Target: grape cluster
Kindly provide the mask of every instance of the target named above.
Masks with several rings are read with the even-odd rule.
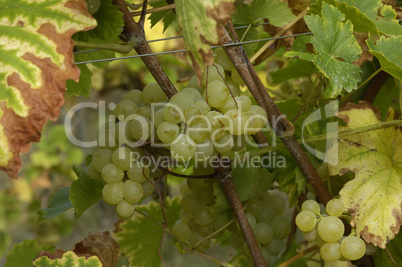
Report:
[[[320,248],[320,254],[323,260],[327,262],[334,262],[340,260],[357,260],[364,256],[366,249],[365,242],[356,235],[344,236],[345,227],[339,216],[342,215],[345,209],[341,200],[337,199],[332,199],[327,203],[326,208],[327,214],[320,214],[320,206],[315,200],[307,200],[302,204],[301,211],[296,217],[296,224],[303,233],[303,237],[308,241],[314,241]]]
[[[285,246],[285,241],[291,230],[291,221],[283,214],[286,209],[286,203],[282,197],[278,195],[265,192],[247,202],[246,209],[245,209],[247,218],[255,236],[257,241],[260,245],[262,254],[266,262],[272,262],[273,257],[277,256]],[[228,230],[232,232],[231,239],[231,245],[238,251],[251,259],[251,255],[239,226],[237,222],[229,226]]]
[[[192,247],[198,250],[203,251],[207,250],[212,243],[211,238],[217,239],[224,235],[224,226],[231,221],[232,217],[225,214],[220,214],[218,216],[210,211],[210,205],[214,204],[215,197],[213,193],[213,181],[205,179],[187,179],[187,181],[181,184],[180,191],[182,198],[181,202],[182,208],[179,212],[180,219],[174,223],[172,230],[180,240],[185,242],[188,241]]]

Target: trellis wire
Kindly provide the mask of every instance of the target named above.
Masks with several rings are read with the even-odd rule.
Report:
[[[110,58],[94,60],[78,62],[75,63],[76,65],[83,64],[102,62],[109,61],[126,59],[137,58],[148,56],[162,55],[167,54],[171,54],[176,53],[185,52],[188,50],[182,49],[181,50],[177,50],[161,52],[154,53],[148,54],[136,55],[113,58]],[[255,40],[245,41],[241,42],[222,45],[219,45],[211,46],[211,48],[214,48],[226,46],[231,46],[243,44],[247,44],[251,43],[267,41],[271,40],[280,39],[291,37],[295,37],[301,35],[309,35],[313,33],[311,32],[305,32],[307,33],[303,33],[288,35],[284,36],[267,38]]]
[[[147,43],[151,43],[155,42],[171,40],[174,39],[178,39],[182,38],[181,34],[180,36],[169,37],[158,39],[151,40],[147,40]],[[87,50],[77,51],[73,53],[75,54],[79,54],[91,52],[94,52],[102,50],[103,49],[89,49],[91,50]],[[265,23],[261,23],[252,25],[253,27],[257,27],[263,25],[267,25],[271,23],[267,22],[263,22]],[[248,25],[244,26],[238,26],[234,28],[236,29],[241,29],[249,27]]]

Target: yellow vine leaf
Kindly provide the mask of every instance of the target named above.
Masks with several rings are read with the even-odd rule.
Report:
[[[328,152],[328,157],[332,160],[338,159],[338,165],[329,167],[330,175],[341,175],[350,171],[355,173],[355,178],[344,185],[340,193],[340,198],[353,217],[351,223],[356,229],[356,233],[366,240],[382,248],[398,233],[402,222],[402,214],[401,210],[402,202],[402,136],[400,128],[392,127],[355,135],[334,141],[334,145]],[[367,102],[360,101],[358,104],[350,103],[338,111],[338,117],[344,120],[347,126],[338,127],[340,131],[353,129],[365,126],[381,123],[379,111]],[[388,113],[387,120],[393,120],[395,113],[391,107]]]
[[[12,177],[17,177],[21,164],[19,153],[29,151],[30,143],[39,141],[43,126],[49,119],[54,120],[58,117],[61,105],[63,105],[66,79],[79,80],[80,70],[74,64],[72,35],[77,32],[91,29],[96,26],[96,20],[88,14],[84,0],[61,0],[43,1],[21,0],[2,0],[0,4],[0,141],[0,169],[5,171]]]

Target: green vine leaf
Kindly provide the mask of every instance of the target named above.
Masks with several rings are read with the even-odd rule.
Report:
[[[165,32],[169,25],[176,20],[176,15],[171,8],[170,10],[159,11],[161,12],[156,12],[151,14],[148,19],[150,20],[151,24],[151,28],[152,28],[161,20],[163,21],[164,25],[163,32]],[[159,2],[153,3],[150,5],[154,8],[162,7],[168,5],[167,1],[161,1]]]
[[[287,80],[296,78],[305,77],[309,77],[316,72],[317,72],[317,68],[315,66],[312,62],[306,61],[299,59],[291,59],[293,60],[289,60],[288,64],[283,68],[273,72],[269,72],[272,78],[272,82],[275,83],[280,83]]]
[[[285,53],[285,56],[292,57],[298,57],[304,60],[313,62],[318,69],[329,79],[329,85],[325,93],[325,97],[329,98],[337,96],[344,89],[348,92],[355,90],[360,79],[360,68],[352,63],[357,61],[362,51],[356,39],[353,34],[353,28],[352,24],[349,20],[345,21],[345,16],[335,7],[326,3],[322,3],[322,15],[310,15],[305,17],[306,23],[315,36],[311,40],[315,50],[316,54],[311,54],[300,52],[292,51]]]
[[[334,141],[334,146],[329,150],[327,155],[331,163],[338,159],[338,164],[334,166],[329,165],[329,175],[342,175],[350,171],[355,173],[355,178],[345,184],[340,193],[340,198],[353,217],[351,224],[356,227],[356,233],[360,235],[368,242],[385,249],[387,242],[392,239],[399,230],[402,222],[402,145],[402,134],[399,128],[386,128],[370,132],[356,135]],[[343,108],[339,110],[338,117],[344,120],[348,126],[339,127],[340,131],[381,123],[379,112],[368,103],[362,101],[358,104],[350,103]],[[394,120],[394,110],[390,107],[387,120]]]
[[[69,209],[73,207],[73,205],[69,199],[70,193],[70,187],[63,187],[58,190],[54,195],[50,201],[48,208],[37,211],[38,217],[38,221],[42,221],[42,220],[59,216],[61,214]]]
[[[32,263],[42,250],[45,250],[54,253],[54,246],[44,245],[40,245],[36,239],[29,239],[24,241],[13,246],[7,255],[7,259],[3,267],[32,267]]]
[[[34,266],[39,267],[70,267],[74,266],[81,267],[101,267],[102,265],[98,258],[99,257],[93,256],[86,259],[84,256],[80,257],[75,254],[75,253],[71,251],[67,251],[69,252],[64,253],[62,258],[61,259],[57,258],[53,260],[48,258],[46,255],[35,260],[34,265]]]
[[[3,55],[0,60],[0,169],[5,170],[11,177],[17,177],[21,164],[19,153],[28,151],[31,142],[39,141],[42,128],[48,119],[55,120],[59,115],[60,107],[64,102],[65,83],[67,79],[79,80],[79,71],[73,62],[73,45],[71,37],[75,32],[92,29],[96,26],[95,20],[87,13],[84,0],[78,1],[69,1],[63,0],[45,1],[7,0],[0,3],[0,54]]]
[[[224,35],[224,31],[221,27],[230,19],[230,15],[235,11],[233,0],[219,0],[215,1],[209,0],[201,1],[175,0],[177,21],[182,30],[183,39],[194,68],[198,77],[201,77],[203,70],[203,66],[206,64],[211,65],[213,62],[213,54],[210,48],[210,44],[217,44],[220,36]]]
[[[77,219],[89,208],[97,202],[101,200],[102,196],[103,184],[101,180],[97,180],[90,178],[86,172],[80,169],[74,168],[73,169],[77,176],[79,178],[73,182],[72,182],[70,190],[70,196],[69,198],[74,207],[76,214]]]
[[[285,25],[289,22],[295,18],[292,12],[285,2],[281,2],[277,0],[255,0],[250,3],[252,4],[238,6],[236,12],[232,15],[232,20],[234,24],[255,24],[261,22],[264,18],[268,18],[270,24],[280,27]]]
[[[129,257],[130,266],[161,266],[161,260],[158,252],[159,250],[160,243],[163,237],[163,230],[162,226],[163,222],[163,218],[160,204],[153,202],[149,202],[148,204],[136,206],[136,210],[146,213],[149,216],[144,216],[136,211],[132,219],[127,220],[121,224],[122,231],[116,234],[115,238],[120,246],[120,251]],[[175,222],[179,219],[178,213],[181,208],[180,199],[177,197],[172,199],[168,198],[164,204],[169,208],[165,211],[168,226],[172,227]]]
[[[396,18],[397,15],[395,10],[389,5],[383,5],[380,9],[380,13],[382,17],[374,22],[377,27],[381,33],[388,35],[401,35],[402,33],[402,27],[399,23],[399,22]]]
[[[395,49],[395,47],[402,47],[402,35],[397,36],[392,36],[388,38],[382,36],[375,45],[371,37],[366,41],[369,48],[370,53],[374,55],[380,62],[382,69],[397,78],[402,80],[402,63],[401,59],[402,57],[402,53],[401,49]]]

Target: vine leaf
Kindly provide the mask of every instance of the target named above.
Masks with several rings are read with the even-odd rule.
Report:
[[[255,196],[266,191],[271,188],[273,182],[274,174],[269,173],[268,169],[257,167],[253,167],[237,165],[239,166],[234,168],[231,174],[237,193],[241,202],[249,200]],[[219,183],[215,183],[213,186],[214,188],[214,193],[216,197],[215,202],[210,208],[211,212],[215,213],[219,213],[223,211],[231,208],[230,203],[229,203],[223,190]],[[256,162],[252,158],[250,162]]]
[[[50,201],[48,208],[39,210],[37,212],[38,217],[38,221],[59,216],[61,214],[69,209],[73,207],[73,205],[69,199],[70,193],[70,187],[63,187],[58,190],[54,195]]]
[[[330,83],[325,93],[325,97],[329,98],[334,97],[341,93],[343,87],[348,93],[357,88],[357,84],[360,80],[360,68],[352,63],[357,61],[362,51],[356,39],[353,34],[353,28],[352,24],[349,20],[345,21],[345,16],[335,7],[324,2],[322,5],[322,16],[316,15],[310,15],[305,17],[306,23],[315,36],[310,40],[315,48],[316,53],[314,54],[292,51],[285,53],[285,56],[292,57],[298,56],[301,59],[313,62],[318,69],[328,78]]]
[[[136,206],[136,210],[146,213],[149,216],[144,216],[137,211],[132,218],[120,224],[122,230],[114,236],[120,247],[120,251],[129,257],[130,266],[161,266],[161,260],[158,253],[160,244],[163,237],[163,227],[154,221],[156,221],[163,225],[163,217],[160,204],[153,202],[149,202],[148,204]],[[166,212],[167,223],[169,227],[172,227],[175,222],[179,219],[178,213],[181,208],[179,196],[172,199],[167,198],[165,203],[168,208]]]
[[[223,26],[230,18],[230,15],[236,10],[233,4],[234,0],[218,0],[214,1],[210,0],[201,1],[175,0],[177,21],[182,30],[182,33],[185,46],[187,49],[197,75],[200,78],[202,74],[204,64],[212,65],[214,59],[210,45],[218,43],[221,36],[225,34]]]
[[[328,157],[338,157],[339,161],[336,166],[329,165],[329,175],[343,174],[350,171],[355,172],[355,178],[344,185],[340,193],[340,198],[353,217],[351,224],[356,227],[356,232],[362,236],[367,242],[371,242],[384,249],[387,242],[392,239],[399,231],[402,220],[402,187],[401,183],[402,177],[402,135],[399,128],[386,128],[333,141],[334,145],[328,152]],[[350,103],[343,108],[339,110],[338,117],[344,120],[347,126],[338,127],[341,131],[381,123],[379,112],[368,103],[362,101],[358,104]],[[390,107],[387,120],[392,120],[395,114],[394,110]]]
[[[54,252],[54,246],[46,245],[40,245],[36,239],[27,239],[20,243],[14,245],[7,255],[7,259],[3,267],[16,267],[14,266],[23,267],[32,267],[32,263],[42,250]]]
[[[79,179],[72,182],[70,190],[70,196],[69,198],[74,207],[77,219],[89,208],[97,202],[101,200],[102,198],[103,183],[101,180],[97,180],[90,178],[86,172],[80,169],[74,168],[73,169]]]
[[[0,2],[0,55],[0,107],[0,169],[5,170],[9,176],[17,177],[21,164],[19,153],[29,151],[30,143],[39,141],[42,128],[48,119],[55,120],[59,115],[60,107],[64,102],[65,83],[67,79],[78,80],[80,72],[73,62],[73,44],[71,37],[75,32],[94,28],[96,24],[95,20],[87,13],[84,0],[62,0],[46,1],[6,0]]]
[[[101,267],[102,265],[98,258],[99,257],[93,256],[86,259],[86,257],[81,257],[77,256],[74,252],[70,251],[69,251],[65,253],[64,253],[61,259],[58,258],[54,259],[50,259],[46,256],[43,256],[35,260],[33,264],[37,267],[68,267],[72,266],[89,267]]]
[[[264,18],[268,18],[270,24],[280,27],[283,26],[295,18],[295,17],[290,9],[287,5],[287,3],[281,2],[277,0],[255,0],[251,2],[251,4],[238,6],[236,11],[232,17],[232,22],[235,24],[255,24],[262,21]]]
[[[402,80],[402,63],[401,59],[402,57],[402,53],[401,49],[395,49],[395,47],[402,47],[402,35],[397,36],[392,36],[388,38],[381,36],[375,45],[371,37],[366,41],[368,45],[370,53],[377,57],[380,62],[382,69],[397,78]]]
[[[176,19],[176,15],[171,8],[170,10],[166,10],[152,13],[149,17],[149,19],[151,23],[151,28],[152,28],[161,20],[163,20],[164,25],[163,32],[165,32],[169,25]],[[161,1],[155,3],[149,4],[154,8],[162,7],[168,5],[168,1]]]

